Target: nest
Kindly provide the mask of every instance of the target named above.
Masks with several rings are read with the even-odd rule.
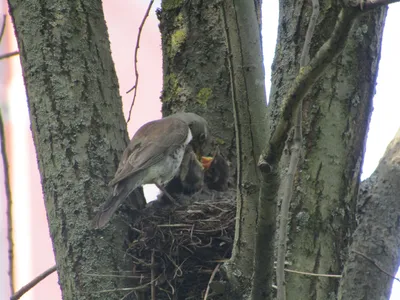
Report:
[[[236,213],[234,190],[221,193],[214,191],[207,194],[203,193],[184,199],[185,205],[166,205],[160,200],[151,202],[134,224],[133,240],[130,244],[129,253],[133,259],[135,277],[140,278],[134,281],[137,299],[205,299],[218,299],[217,292],[209,288],[209,282],[217,282],[221,279],[221,275],[218,271],[220,265],[225,261],[230,258],[234,239],[235,213]]]

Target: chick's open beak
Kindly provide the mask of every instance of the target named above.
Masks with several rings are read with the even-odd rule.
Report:
[[[213,160],[213,157],[209,157],[203,156],[201,158],[201,163],[204,169],[204,170],[208,170],[210,167]]]

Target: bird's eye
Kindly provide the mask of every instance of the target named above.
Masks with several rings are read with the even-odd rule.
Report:
[[[206,135],[203,133],[201,133],[199,139],[202,143],[203,142],[206,140]]]

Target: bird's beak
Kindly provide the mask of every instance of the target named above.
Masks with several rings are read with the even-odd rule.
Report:
[[[202,147],[197,143],[193,142],[192,145],[193,150],[196,155],[197,158],[200,162],[201,160],[201,159],[203,152]]]
[[[204,169],[204,170],[208,170],[210,167],[213,160],[213,157],[209,157],[203,156],[201,158],[201,163]]]

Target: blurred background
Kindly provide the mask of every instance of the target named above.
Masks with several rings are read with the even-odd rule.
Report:
[[[0,61],[0,105],[5,126],[13,202],[13,228],[14,236],[16,289],[20,288],[39,274],[54,265],[54,256],[49,233],[35,151],[32,138],[24,85],[18,56]],[[388,144],[395,134],[400,124],[398,113],[400,109],[400,103],[396,89],[398,78],[396,70],[400,70],[400,59],[397,55],[400,51],[397,28],[400,17],[400,4],[396,3],[390,6],[386,22],[376,95],[374,101],[374,109],[368,137],[366,154],[363,169],[363,179],[368,177],[375,169]],[[133,94],[125,94],[134,85],[134,51],[138,29],[148,5],[149,0],[104,0],[103,5],[111,42],[112,53],[119,81],[125,116],[127,117]],[[161,105],[159,99],[162,86],[162,68],[161,41],[155,9],[160,6],[160,0],[155,2],[141,34],[138,68],[140,73],[140,79],[137,96],[128,128],[131,137],[142,124],[161,117]],[[270,68],[274,54],[278,20],[278,1],[265,0],[263,6],[263,43],[266,78],[266,91],[269,96],[270,78]],[[2,161],[0,164],[0,299],[10,298],[8,272],[8,251],[4,175]],[[61,295],[55,272],[22,297],[25,300],[61,299]],[[13,27],[8,16],[4,36],[0,48],[0,55],[17,50]],[[158,191],[153,187],[145,187],[147,199],[153,199]],[[391,299],[400,299],[400,284],[395,282]],[[0,0],[0,15],[8,13],[6,0]]]

